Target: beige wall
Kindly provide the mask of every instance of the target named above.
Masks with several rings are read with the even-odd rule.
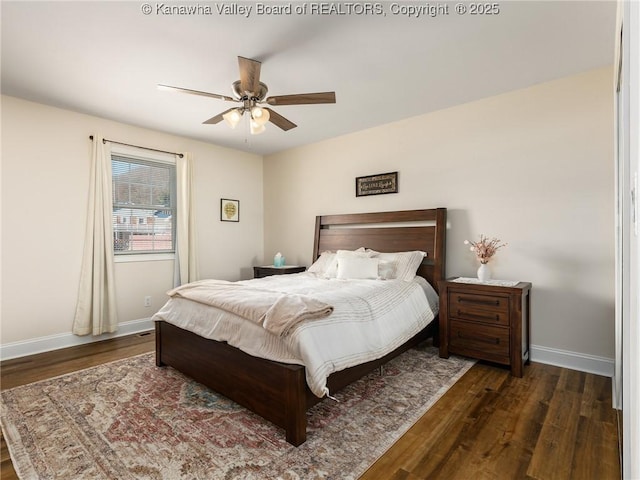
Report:
[[[474,276],[478,265],[462,241],[476,238],[481,234],[496,236],[509,243],[492,262],[494,277],[533,282],[532,343],[541,347],[607,358],[614,357],[614,194],[612,70],[605,68],[314,144],[266,157],[264,165],[265,255],[267,259],[280,250],[290,263],[309,264],[312,257],[314,215],[438,207],[448,207],[447,275]],[[399,174],[399,194],[355,198],[354,177],[397,170]]]
[[[234,280],[250,276],[250,267],[263,257],[263,157],[30,102],[15,98],[2,96],[2,268],[1,343],[6,344],[70,332],[75,308],[84,235],[89,172],[90,135],[99,133],[109,139],[171,151],[190,151],[194,157],[195,197],[200,273],[202,277],[215,277]],[[120,323],[150,317],[166,300],[165,291],[172,287],[173,260],[116,264],[117,303]],[[220,198],[240,199],[241,219],[239,223],[219,222]],[[152,296],[152,308],[143,307],[143,297]]]

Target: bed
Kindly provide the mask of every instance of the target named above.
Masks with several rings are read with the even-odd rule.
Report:
[[[274,361],[252,355],[223,341],[212,340],[156,316],[156,366],[170,366],[254,412],[285,430],[287,442],[297,446],[306,441],[306,411],[324,398],[309,389],[304,365]],[[446,208],[433,209],[320,216],[316,217],[313,256],[315,262],[324,251],[355,250],[362,247],[379,252],[423,251],[427,254],[416,272],[437,290],[438,282],[445,278]],[[379,358],[331,373],[326,380],[326,387],[333,394],[396,356],[430,337],[437,341],[437,317],[407,341]]]

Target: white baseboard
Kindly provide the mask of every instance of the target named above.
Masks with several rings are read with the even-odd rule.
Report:
[[[154,326],[153,321],[148,318],[119,323],[117,332],[95,336],[78,336],[71,333],[57,334],[24,341],[16,342],[0,345],[0,360],[6,360],[45,352],[99,341],[153,330]]]
[[[615,364],[614,359],[575,352],[556,349],[535,345],[531,345],[531,361],[541,363],[562,367],[594,374],[609,377],[613,377]]]

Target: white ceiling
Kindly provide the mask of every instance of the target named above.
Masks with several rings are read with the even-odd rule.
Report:
[[[258,15],[255,2],[237,2],[253,8],[249,17],[219,14],[216,7],[234,5],[235,1],[150,2],[152,14],[142,14],[143,1],[63,2],[2,1],[2,93],[72,110],[261,154],[267,154],[414,116],[607,65],[613,62],[616,1],[499,1],[496,15],[458,15],[453,2],[395,2],[400,5],[448,6],[449,14],[412,18],[391,12],[392,2],[381,2],[384,15]],[[268,85],[270,95],[336,91],[337,104],[273,107],[299,126],[286,133],[270,123],[265,134],[250,136],[245,122],[232,131],[225,123],[204,126],[201,122],[234,105],[217,99],[157,90],[156,84],[161,83],[228,95],[233,81],[238,79],[237,55],[262,61],[261,80]],[[157,11],[163,5],[191,5],[203,10],[209,6],[212,14],[170,15]],[[270,2],[264,4],[301,6],[304,2]]]

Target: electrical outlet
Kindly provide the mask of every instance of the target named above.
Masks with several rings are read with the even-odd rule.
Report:
[[[144,299],[144,306],[147,307],[151,307],[152,296],[145,296]]]

